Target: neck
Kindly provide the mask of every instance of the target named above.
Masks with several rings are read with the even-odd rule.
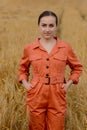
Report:
[[[48,39],[41,38],[40,40],[42,43],[51,44],[49,43],[54,42],[55,39],[54,38]]]

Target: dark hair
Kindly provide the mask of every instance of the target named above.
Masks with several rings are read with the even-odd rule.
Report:
[[[47,16],[51,16],[55,17],[56,21],[56,26],[58,23],[58,18],[56,14],[54,12],[50,11],[45,11],[41,13],[38,19],[38,25],[39,25],[41,18]]]

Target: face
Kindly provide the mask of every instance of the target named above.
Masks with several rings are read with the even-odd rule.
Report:
[[[40,21],[39,25],[39,29],[41,36],[45,39],[49,39],[53,38],[56,31],[57,30],[56,19],[54,16],[45,16],[41,18]]]

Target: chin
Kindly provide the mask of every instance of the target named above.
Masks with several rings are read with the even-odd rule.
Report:
[[[44,39],[49,40],[53,37],[47,36],[45,36]]]
[[[52,38],[49,37],[48,39],[47,37],[43,39],[49,40]]]

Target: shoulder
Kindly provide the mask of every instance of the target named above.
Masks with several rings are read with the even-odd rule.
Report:
[[[62,43],[60,44],[66,47],[71,47],[71,45],[67,42],[63,41],[59,41]]]
[[[24,50],[29,50],[33,49],[36,44],[36,41],[32,41],[34,42],[31,42],[27,44],[24,46]]]
[[[60,40],[59,41],[60,46],[66,48],[68,50],[72,50],[72,46],[67,42]]]

